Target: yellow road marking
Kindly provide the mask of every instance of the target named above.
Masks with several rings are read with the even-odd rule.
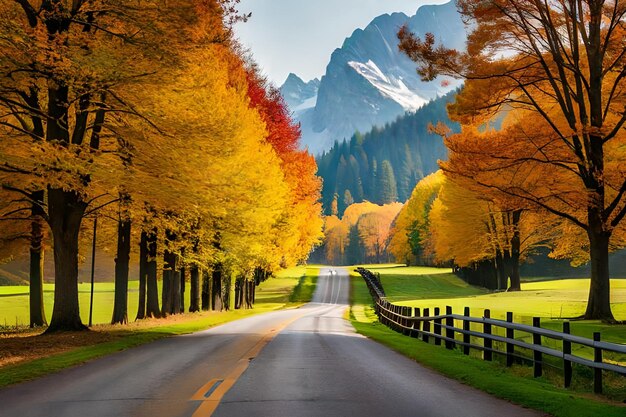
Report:
[[[223,382],[222,380],[218,379],[213,379],[199,389],[191,398],[191,400],[200,401],[205,400],[205,394],[216,384],[221,381]]]
[[[227,377],[222,380],[218,379],[213,379],[203,386],[192,396],[190,400],[199,401],[203,401],[192,415],[192,417],[210,417],[216,410],[225,394],[230,390],[248,367],[250,363],[274,337],[290,324],[302,317],[300,316],[288,320],[276,328],[271,330],[258,342],[239,359],[233,370]],[[222,381],[220,385],[214,390],[207,399],[205,395],[218,381]]]

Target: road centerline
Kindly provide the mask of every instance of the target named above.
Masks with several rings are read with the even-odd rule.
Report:
[[[200,401],[200,404],[191,417],[210,417],[216,410],[224,396],[235,384],[248,367],[250,363],[263,349],[268,344],[283,330],[291,324],[303,317],[307,313],[303,312],[301,314],[284,321],[274,328],[268,331],[266,335],[242,356],[237,362],[234,368],[228,376],[222,379],[213,379],[199,389],[190,399],[190,401]]]

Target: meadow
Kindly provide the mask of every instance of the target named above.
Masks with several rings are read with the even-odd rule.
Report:
[[[288,302],[293,291],[299,282],[300,277],[304,275],[306,268],[301,266],[280,271],[277,276],[266,281],[257,288],[257,304],[262,304],[264,308],[272,309],[278,308]],[[0,286],[0,326],[6,328],[27,326],[29,322],[29,286]],[[111,322],[114,300],[114,282],[97,282],[94,286],[93,324],[105,324]],[[90,301],[91,283],[79,283],[79,300],[81,316],[83,323],[88,323]],[[138,306],[138,280],[129,281],[128,308],[128,321],[134,321]],[[54,297],[54,284],[46,283],[44,287],[44,298],[46,318],[50,319],[52,312]],[[189,282],[185,292],[185,306],[188,311],[190,301]],[[161,293],[162,281],[158,281],[159,293]]]
[[[626,408],[621,403],[626,395],[626,378],[618,376],[605,376],[605,395],[601,397],[591,395],[591,375],[586,367],[575,368],[575,384],[568,390],[560,388],[561,378],[557,363],[547,362],[547,370],[542,378],[532,378],[532,368],[522,363],[507,369],[497,356],[493,362],[482,361],[480,351],[473,351],[470,356],[463,355],[459,349],[451,351],[396,333],[378,322],[373,310],[371,297],[360,275],[351,270],[352,295],[351,320],[357,331],[408,356],[441,373],[504,399],[560,417],[589,416],[626,416]],[[483,309],[491,309],[493,318],[504,318],[507,311],[513,311],[517,322],[526,322],[534,316],[542,317],[542,326],[560,330],[565,314],[580,315],[584,311],[589,280],[581,279],[523,282],[521,292],[515,293],[500,292],[494,293],[468,285],[457,277],[448,269],[375,265],[364,267],[381,274],[381,281],[389,300],[397,304],[422,308],[431,308],[452,306],[455,313],[462,313],[464,306],[470,307],[472,316],[482,317]],[[593,321],[572,321],[572,333],[588,337],[595,331],[601,331],[603,340],[626,344],[626,326],[605,324]],[[612,307],[618,321],[626,319],[626,280],[612,280]],[[588,357],[593,353],[575,348],[575,354]],[[615,361],[626,362],[626,357],[613,357]],[[525,339],[525,335],[516,333],[516,338]]]

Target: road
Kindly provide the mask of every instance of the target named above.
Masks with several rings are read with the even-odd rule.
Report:
[[[510,404],[436,374],[392,351],[357,334],[343,317],[348,303],[349,283],[346,271],[325,269],[321,272],[313,302],[301,308],[258,315],[194,334],[166,339],[116,354],[31,382],[0,390],[0,416],[5,417],[109,417],[120,416],[139,417],[218,416],[223,417],[278,416],[398,416],[531,417],[539,414]]]

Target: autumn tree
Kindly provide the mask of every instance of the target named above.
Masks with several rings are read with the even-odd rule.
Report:
[[[324,217],[324,248],[326,261],[332,265],[341,265],[345,264],[345,253],[348,242],[349,227],[336,216],[334,215]]]
[[[155,32],[148,28],[158,26],[161,10],[152,2],[144,2],[136,8],[127,3],[110,0],[98,5],[88,1],[42,1],[35,3],[25,1],[3,2],[0,9],[5,17],[0,31],[8,36],[1,36],[3,53],[0,63],[0,104],[3,109],[2,124],[10,129],[12,136],[2,142],[3,181],[5,188],[13,190],[46,209],[44,217],[50,226],[54,247],[56,290],[54,308],[49,330],[84,329],[79,316],[77,282],[78,236],[82,219],[97,196],[98,175],[116,167],[110,156],[125,146],[114,133],[121,119],[114,117],[134,113],[133,108],[120,93],[120,87],[137,81],[150,72],[157,43],[154,39]],[[32,192],[45,191],[45,201],[31,198]]]
[[[292,120],[287,106],[279,90],[271,85],[260,74],[255,65],[248,63],[247,80],[251,107],[257,110],[265,123],[267,132],[266,140],[272,147],[280,159],[284,177],[290,191],[290,199],[280,223],[283,224],[282,233],[277,236],[283,257],[282,266],[292,265],[306,259],[315,244],[319,243],[322,235],[321,205],[320,201],[322,184],[320,178],[316,176],[317,166],[314,157],[307,152],[300,150],[300,126]]]
[[[384,259],[388,259],[388,248],[391,226],[403,205],[399,203],[394,203],[381,206],[366,201],[361,203],[356,203],[349,206],[341,219],[335,216],[329,216],[325,218],[324,238],[324,249],[327,263],[335,264],[353,264],[371,261],[379,262]]]
[[[398,215],[392,228],[389,249],[395,258],[397,262],[403,262],[409,265],[423,262],[427,264],[429,256],[427,246],[429,231],[428,216],[434,200],[438,194],[444,179],[442,172],[439,171],[426,177],[419,182],[412,191],[411,196]]]
[[[2,110],[1,172],[4,189],[42,208],[41,216],[49,224],[54,245],[56,291],[52,320],[48,331],[83,329],[78,310],[77,274],[79,235],[82,218],[98,209],[105,197],[117,198],[130,160],[136,157],[136,145],[156,135],[136,134],[137,129],[131,129],[138,119],[150,130],[161,132],[158,115],[141,112],[141,93],[157,90],[163,81],[172,81],[166,75],[179,67],[182,52],[188,44],[201,40],[220,44],[223,37],[214,30],[208,36],[201,26],[210,21],[202,18],[207,15],[227,20],[236,1],[178,2],[105,0],[101,1],[22,0],[0,4],[0,10],[5,17],[0,25],[0,42],[3,53],[0,59],[0,106]],[[44,191],[43,202],[32,194]],[[158,149],[153,141],[151,146],[143,147]],[[162,153],[158,159],[166,159]]]
[[[387,204],[372,212],[367,213],[360,217],[357,226],[359,237],[365,249],[365,253],[369,258],[377,263],[384,261],[388,262],[390,260],[386,257],[390,236],[391,227],[394,220],[403,206],[402,203],[394,202],[396,203]]]
[[[429,34],[423,39],[416,38],[405,26],[399,33],[400,46],[418,65],[418,71],[424,80],[432,80],[440,74],[467,79],[466,86],[450,109],[452,117],[466,124],[479,125],[500,111],[512,108],[522,113],[515,136],[532,149],[532,154],[504,162],[509,167],[514,164],[528,172],[534,167],[559,173],[552,177],[542,177],[533,182],[519,180],[509,185],[484,183],[484,187],[492,188],[566,219],[582,229],[587,235],[591,265],[591,285],[585,318],[612,321],[608,261],[609,247],[612,235],[626,214],[626,176],[619,167],[624,155],[618,146],[626,120],[624,83],[626,57],[624,51],[626,5],[618,1],[583,0],[532,2],[509,0],[494,2],[458,0],[459,10],[469,24],[470,33],[466,51],[451,50],[435,44],[435,37]]]

